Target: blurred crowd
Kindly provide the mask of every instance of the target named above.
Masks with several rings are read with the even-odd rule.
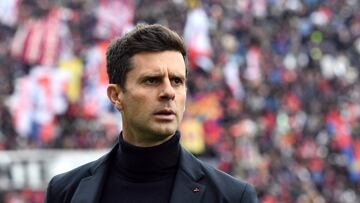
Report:
[[[107,79],[104,53],[110,40],[125,33],[137,23],[158,23],[169,27],[182,35],[188,49],[189,67],[187,111],[181,128],[183,145],[200,158],[216,160],[215,164],[221,170],[249,181],[256,187],[260,201],[266,203],[284,202],[313,203],[338,202],[351,203],[360,201],[360,12],[360,2],[356,0],[142,0],[1,0],[0,8],[0,150],[42,148],[79,149],[84,148],[107,148],[113,145],[121,129],[120,116],[108,102],[105,94]],[[27,194],[28,201],[36,202],[40,194],[34,193],[34,198]]]

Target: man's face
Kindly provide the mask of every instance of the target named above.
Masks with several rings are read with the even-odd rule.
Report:
[[[160,143],[171,137],[178,128],[183,116],[185,108],[186,96],[186,71],[184,59],[180,52],[172,51],[164,51],[162,52],[149,52],[136,54],[132,58],[132,69],[127,73],[124,90],[120,90],[121,110],[122,114],[124,139],[143,146],[153,143]]]

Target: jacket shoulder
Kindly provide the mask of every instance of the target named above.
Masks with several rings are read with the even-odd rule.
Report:
[[[60,202],[70,202],[72,197],[76,190],[78,186],[83,179],[93,175],[98,168],[106,168],[107,164],[104,163],[109,160],[111,152],[98,159],[80,166],[69,171],[55,176],[51,179],[48,185],[46,193],[46,197],[45,202],[53,203]]]
[[[64,173],[56,175],[50,180],[46,193],[46,201],[44,202],[60,202],[60,200],[69,200],[63,202],[70,202],[71,196],[73,194],[74,194],[78,185],[82,179],[88,176],[90,176],[90,169],[94,166],[96,161],[94,161],[83,165]]]

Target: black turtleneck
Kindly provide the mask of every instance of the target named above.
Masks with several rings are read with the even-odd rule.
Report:
[[[171,193],[174,180],[177,170],[180,151],[180,146],[179,142],[180,136],[178,131],[172,138],[158,146],[150,147],[138,147],[125,142],[121,134],[119,137],[119,147],[115,158],[111,165],[104,187],[100,203],[101,202],[124,202],[128,203],[132,202],[136,203],[149,202],[165,203],[170,201]]]

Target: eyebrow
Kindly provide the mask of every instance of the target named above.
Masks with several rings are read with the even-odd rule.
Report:
[[[174,77],[184,80],[186,80],[186,75],[178,74],[170,74],[170,78],[174,78]]]
[[[154,73],[146,73],[142,74],[137,78],[141,81],[145,79],[154,78],[159,79],[163,77],[162,74]]]
[[[140,75],[139,77],[140,79],[149,78],[163,78],[164,76],[164,74],[155,72],[148,72],[150,73],[145,73]],[[173,73],[168,77],[173,78],[178,78],[184,80],[186,80],[186,75],[179,74]]]

